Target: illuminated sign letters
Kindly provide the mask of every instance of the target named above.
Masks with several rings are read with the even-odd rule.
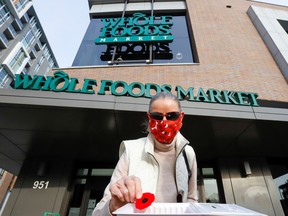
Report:
[[[32,77],[29,75],[17,74],[15,80],[14,89],[23,89],[47,91],[76,93],[95,94],[95,90],[98,85],[96,80],[92,79],[84,79],[82,86],[79,86],[78,78],[71,78],[63,71],[59,70],[54,72],[54,76],[42,76],[36,75]],[[240,92],[223,90],[221,91],[214,89],[209,89],[205,92],[202,87],[197,90],[191,87],[185,90],[180,86],[176,86],[175,89],[177,96],[180,100],[184,100],[200,102],[241,105],[250,106],[259,106],[257,102],[258,93]],[[162,91],[171,92],[172,90],[172,86],[168,84],[160,85],[153,83],[148,83],[144,84],[137,82],[128,83],[124,81],[101,80],[99,88],[98,95],[102,95],[111,94],[117,96],[145,97],[150,98],[156,93]]]
[[[141,43],[148,42],[152,43],[163,42],[167,43],[172,42],[174,38],[171,34],[170,29],[173,24],[172,21],[172,16],[163,16],[159,17],[151,16],[147,16],[141,13],[134,13],[132,17],[110,18],[105,18],[101,20],[104,25],[105,26],[101,29],[101,33],[99,37],[95,39],[95,44],[111,44],[134,43]]]

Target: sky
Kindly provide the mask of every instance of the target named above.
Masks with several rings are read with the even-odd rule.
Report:
[[[89,15],[89,11],[88,0],[33,0],[34,8],[40,21],[41,25],[43,29],[58,63],[59,67],[70,67],[72,64],[90,21]]]
[[[33,0],[33,4],[44,31],[58,63],[60,67],[70,67],[72,64],[84,35],[88,26],[90,20],[89,15],[89,11],[88,0]],[[288,6],[288,0],[254,0],[257,1]]]

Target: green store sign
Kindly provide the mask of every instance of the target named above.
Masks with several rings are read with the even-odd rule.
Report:
[[[93,79],[84,79],[82,86],[78,86],[79,82],[78,78],[71,78],[63,71],[59,70],[54,72],[54,76],[42,76],[36,75],[34,76],[17,74],[14,83],[14,89],[23,89],[43,91],[64,92],[73,93],[96,94],[95,89],[98,85],[97,81]],[[203,88],[196,89],[192,87],[185,89],[180,86],[176,86],[174,90],[176,91],[179,100],[184,100],[200,102],[240,105],[251,106],[259,106],[257,102],[258,93],[240,92],[223,90],[221,91],[214,89],[209,89],[205,92]],[[128,83],[124,81],[101,80],[97,95],[104,95],[109,94],[117,96],[121,96],[142,97],[151,98],[155,93],[163,91],[172,91],[172,86],[168,84],[160,85],[153,83],[148,83],[144,84],[137,82]]]
[[[95,39],[95,44],[110,44],[133,43],[142,43],[146,42],[153,43],[164,42],[168,43],[173,41],[174,38],[171,34],[170,29],[173,24],[171,21],[173,16],[162,16],[158,17],[152,16],[147,16],[141,13],[134,13],[132,17],[111,18],[107,18],[101,19],[104,25],[102,29],[99,37]]]

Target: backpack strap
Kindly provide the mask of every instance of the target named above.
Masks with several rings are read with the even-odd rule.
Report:
[[[187,156],[185,149],[184,147],[183,151],[182,151],[186,166],[188,174],[188,183],[192,175],[192,172],[190,168]]]

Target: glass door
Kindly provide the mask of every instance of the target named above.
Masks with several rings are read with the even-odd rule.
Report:
[[[113,170],[114,169],[90,169],[80,169],[77,171],[77,175],[75,179],[73,185],[73,193],[68,210],[67,216],[91,216],[94,209],[96,205],[101,199],[104,191],[110,180]]]
[[[221,186],[219,182],[219,177],[216,173],[214,167],[210,166],[206,166],[200,167],[202,166],[198,167],[197,187],[199,202],[203,202],[206,203],[210,202],[215,203],[222,203],[224,202],[222,193],[223,191]]]

